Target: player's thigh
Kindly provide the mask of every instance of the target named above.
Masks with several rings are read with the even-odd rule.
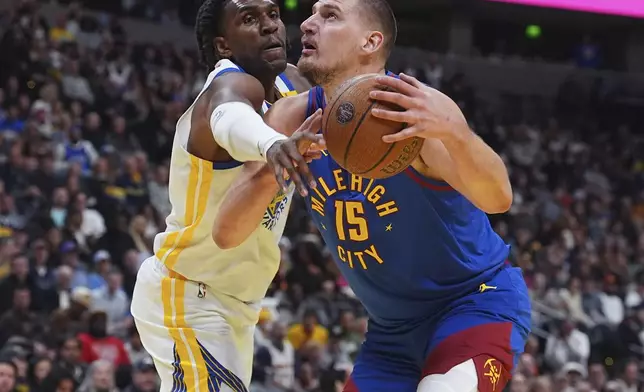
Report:
[[[415,392],[420,376],[420,368],[414,360],[394,353],[395,350],[387,351],[387,346],[372,342],[367,334],[367,338],[362,346],[354,365],[353,371],[343,391],[346,392],[388,392],[392,391],[401,392]],[[404,337],[400,337],[400,342],[404,341]]]
[[[162,381],[161,391],[200,391],[207,392],[213,389],[223,391],[247,391],[252,369],[253,335],[253,327],[232,327],[222,315],[221,305],[214,294],[200,295],[199,287],[197,283],[155,274],[155,270],[146,269],[145,273],[139,273],[132,303],[132,311],[143,345],[153,358]]]
[[[478,391],[502,390],[509,380],[518,357],[523,351],[530,329],[530,302],[525,284],[518,268],[504,268],[491,280],[486,283],[482,290],[455,301],[451,308],[437,323],[429,345],[427,358],[423,372],[423,376],[446,374],[458,365],[470,361],[474,365],[478,381]]]

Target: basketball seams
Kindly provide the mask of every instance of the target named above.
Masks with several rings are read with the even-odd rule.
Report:
[[[344,160],[345,166],[348,159],[349,153],[354,139],[359,130],[360,127],[364,121],[367,115],[371,114],[372,107],[378,103],[374,100],[366,109],[358,121],[350,137],[346,147],[344,156]],[[392,145],[384,156],[385,157],[387,156],[393,146]],[[358,174],[368,173],[368,170],[360,173],[355,173]]]
[[[328,122],[330,118],[337,108],[335,107],[341,102],[340,98],[347,92],[351,90],[349,89],[356,83],[347,83],[346,87],[345,87],[336,98],[333,98],[333,104],[328,112],[327,111],[326,121],[323,125],[323,133],[326,139],[326,131]],[[346,166],[347,155],[345,153],[344,159],[341,166]],[[348,150],[349,144],[346,149]]]

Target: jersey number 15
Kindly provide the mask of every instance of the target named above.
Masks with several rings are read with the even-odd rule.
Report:
[[[343,241],[347,239],[347,232],[349,241],[366,241],[369,237],[367,221],[364,215],[364,208],[362,202],[352,201],[336,200],[335,203],[336,214],[335,218],[337,234],[338,238]]]

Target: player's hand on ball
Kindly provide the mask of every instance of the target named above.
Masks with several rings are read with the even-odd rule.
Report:
[[[458,132],[469,129],[465,118],[457,104],[446,95],[420,82],[415,78],[404,74],[400,74],[400,79],[389,76],[382,76],[377,78],[377,82],[382,86],[395,91],[374,91],[370,92],[370,98],[385,103],[394,104],[402,108],[402,111],[374,108],[371,113],[376,117],[387,120],[403,123],[407,125],[405,129],[395,134],[383,136],[383,141],[392,143],[412,137],[434,138],[446,141],[456,136]]]
[[[302,197],[308,195],[306,182],[311,188],[317,185],[313,176],[308,167],[307,163],[322,156],[320,152],[324,147],[324,141],[322,135],[317,134],[321,127],[322,111],[318,110],[304,122],[296,132],[290,138],[274,143],[268,150],[266,156],[268,164],[272,168],[277,181],[284,192],[288,190],[287,179],[291,178]]]

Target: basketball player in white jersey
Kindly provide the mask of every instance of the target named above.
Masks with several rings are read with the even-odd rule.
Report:
[[[247,391],[252,371],[253,334],[259,313],[259,303],[278,269],[280,257],[278,243],[283,230],[294,188],[307,189],[302,179],[313,180],[304,161],[315,156],[315,152],[302,155],[297,147],[321,140],[315,134],[320,126],[320,113],[314,116],[289,139],[266,125],[258,113],[282,96],[293,95],[310,87],[286,61],[286,33],[274,0],[206,0],[199,10],[196,31],[202,58],[211,71],[203,88],[193,104],[178,121],[172,149],[169,185],[172,210],[166,221],[168,229],[155,237],[154,255],[143,263],[138,275],[131,308],[144,347],[153,357],[162,382],[161,391],[209,392],[218,391]],[[211,230],[225,193],[240,174],[251,166],[266,161],[275,171],[291,178],[295,184],[287,187],[284,178],[282,191],[276,195],[268,210],[263,203],[264,219],[247,240],[234,248],[224,250],[215,243]]]

